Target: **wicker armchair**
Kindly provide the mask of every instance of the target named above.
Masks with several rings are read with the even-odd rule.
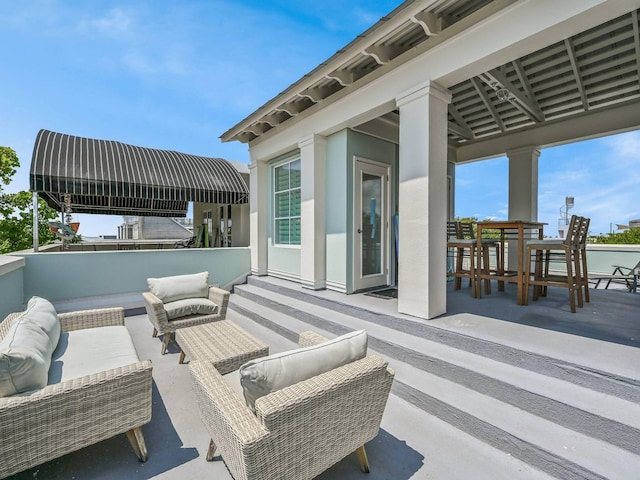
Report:
[[[255,414],[217,371],[207,362],[193,361],[190,367],[202,419],[212,439],[206,460],[212,460],[217,447],[235,480],[311,479],[355,451],[363,471],[368,472],[369,467],[364,444],[377,436],[394,375],[384,359],[376,356],[369,356],[266,395],[255,402]],[[327,339],[306,331],[300,338],[300,347],[313,345]]]
[[[96,374],[48,385],[41,389],[0,399],[0,479],[121,433],[126,433],[135,452],[141,461],[146,461],[147,453],[141,426],[150,421],[152,404],[152,366],[150,361],[141,361],[122,367],[104,371]],[[58,314],[62,332],[106,326],[124,326],[124,310],[120,308],[110,308]],[[8,316],[0,325],[0,340],[6,336],[13,320],[19,313]]]
[[[180,328],[188,327],[225,319],[230,295],[230,292],[217,287],[210,286],[209,289],[209,294],[208,298],[218,306],[217,312],[213,314],[197,314],[171,320],[168,319],[162,300],[150,292],[143,292],[142,294],[149,321],[154,325],[153,338],[160,334],[164,334],[162,349],[162,354],[166,353],[171,338],[171,334]]]

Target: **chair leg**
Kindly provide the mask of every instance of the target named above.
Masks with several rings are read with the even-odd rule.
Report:
[[[165,332],[163,337],[163,341],[161,353],[162,355],[166,354],[171,337],[171,332]]]
[[[368,473],[370,472],[368,460],[364,444],[363,446],[358,447],[355,452],[359,461],[361,469],[364,473]]]
[[[215,455],[216,450],[216,446],[213,440],[211,440],[207,451],[206,457],[206,461],[212,461]]]
[[[157,337],[158,333],[157,329],[155,328],[154,328],[152,333],[152,337],[155,338]]]
[[[531,270],[531,249],[527,248],[525,256],[524,275],[524,292],[523,305],[528,305],[529,293],[530,282]]]
[[[126,435],[135,453],[138,457],[141,462],[145,462],[148,458],[148,454],[143,434],[141,428],[137,427],[126,432]]]
[[[587,264],[586,251],[581,249],[580,254],[582,266],[582,280],[584,288],[584,298],[585,302],[590,303],[589,285],[588,276]]]
[[[573,277],[573,268],[571,256],[571,252],[567,252],[566,255],[567,282],[567,285],[569,292],[570,309],[572,313],[576,313],[575,286],[575,281]]]
[[[575,287],[577,296],[578,304],[580,308],[584,307],[583,295],[582,282],[583,277],[581,272],[581,268],[579,255],[579,251],[573,252],[573,261],[574,265],[573,280]]]
[[[488,247],[483,247],[482,255],[483,259],[483,263],[482,267],[478,266],[479,270],[483,272],[488,276],[485,280],[484,287],[485,285],[485,294],[491,294],[490,262],[490,258],[489,251]]]

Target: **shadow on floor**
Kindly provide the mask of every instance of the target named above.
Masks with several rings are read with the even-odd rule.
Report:
[[[351,454],[341,461],[318,476],[316,480],[331,480],[337,478],[345,480],[368,480],[409,480],[423,466],[424,456],[400,440],[384,430],[380,429],[378,436],[366,445],[366,449],[371,471],[366,477],[361,470],[355,453]]]
[[[194,448],[183,448],[182,443],[173,425],[154,381],[152,387],[152,418],[149,424],[142,427],[149,457],[146,463],[140,463],[124,433],[63,456],[27,470],[8,478],[14,480],[36,480],[103,479],[147,480],[198,457],[198,451]]]

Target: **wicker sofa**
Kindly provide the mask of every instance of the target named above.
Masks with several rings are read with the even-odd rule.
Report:
[[[150,421],[152,404],[152,366],[150,361],[139,361],[132,342],[124,323],[124,309],[110,308],[57,314],[59,340],[51,356],[51,362],[44,374],[47,385],[6,396],[7,373],[4,369],[4,395],[0,400],[0,479],[79,449],[125,432],[135,452],[141,461],[146,461],[147,453],[141,427]],[[0,325],[0,361],[7,367],[10,355],[16,355],[5,348],[8,340],[16,336],[15,332],[30,310],[32,299],[25,312],[10,314]],[[87,345],[92,334],[95,342],[103,341],[102,348],[93,348]],[[72,379],[74,373],[90,370],[94,372]],[[99,365],[102,360],[112,367],[99,371]],[[85,348],[73,349],[83,342]],[[78,358],[77,354],[92,358]],[[32,330],[27,336],[33,336]]]
[[[294,480],[311,479],[355,451],[363,471],[368,472],[369,466],[364,444],[377,436],[394,375],[386,361],[378,356],[365,356],[360,359],[292,384],[258,398],[251,404],[238,388],[237,379],[249,363],[263,361],[258,358],[242,366],[240,370],[223,376],[210,363],[198,360],[191,363],[190,368],[202,420],[212,438],[206,460],[212,460],[217,448],[235,480]],[[299,346],[312,348],[327,343],[325,338],[312,332],[300,334]],[[294,360],[294,365],[301,363]]]
[[[153,338],[160,334],[164,335],[161,353],[166,353],[172,334],[179,329],[225,319],[229,300],[230,292],[217,287],[208,285],[208,272],[148,279],[150,291],[142,293],[143,298],[148,317],[153,326]]]

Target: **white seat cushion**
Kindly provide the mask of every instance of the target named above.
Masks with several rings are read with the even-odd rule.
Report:
[[[48,377],[48,384],[53,384],[98,373],[115,368],[137,363],[139,359],[130,335],[125,326],[107,326],[77,330],[61,334],[58,346],[53,354]]]
[[[205,315],[217,313],[218,306],[213,302],[207,298],[188,298],[166,303],[163,304],[168,319],[170,320],[196,314],[203,314]]]
[[[155,278],[148,278],[147,280],[150,291],[157,297],[165,303],[188,298],[207,298],[209,293],[208,276],[208,272],[201,272],[201,273]]]
[[[13,321],[6,335],[0,343],[0,397],[42,388],[47,384],[47,376],[53,352],[57,345],[60,335],[60,324],[55,310],[52,304],[43,298],[33,296],[29,301],[26,310]]]
[[[239,370],[241,383],[247,405],[254,411],[256,400],[265,395],[360,359],[366,355],[367,347],[367,333],[363,330],[358,330],[344,335],[323,343],[252,360],[241,366]]]

